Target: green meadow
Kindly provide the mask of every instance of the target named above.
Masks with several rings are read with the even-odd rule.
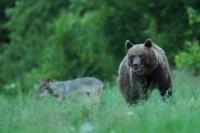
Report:
[[[42,100],[37,100],[35,96],[35,91],[27,95],[20,94],[12,99],[4,96],[0,96],[0,132],[3,133],[55,133],[104,133],[173,133],[186,133],[190,132],[195,133],[199,133],[200,129],[200,82],[200,77],[195,77],[184,72],[174,71],[173,74],[174,85],[173,90],[173,97],[170,99],[164,102],[159,95],[158,91],[153,91],[150,97],[147,101],[142,101],[136,105],[130,106],[125,103],[115,83],[106,83],[102,97],[102,101],[98,104],[86,104],[74,101],[67,101],[61,102],[57,99],[53,97],[47,97]]]

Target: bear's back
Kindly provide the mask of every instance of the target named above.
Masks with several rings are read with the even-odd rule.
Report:
[[[169,64],[164,50],[156,44],[154,43],[152,48],[159,54],[158,58],[159,56],[159,62],[161,66],[162,67],[166,69],[167,69],[168,72],[170,72]]]

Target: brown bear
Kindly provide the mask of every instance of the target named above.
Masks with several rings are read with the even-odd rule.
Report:
[[[119,67],[118,74],[118,83],[122,94],[127,102],[131,104],[135,103],[139,100],[148,98],[149,92],[151,92],[153,88],[158,88],[159,92],[162,97],[168,97],[172,95],[172,82],[171,75],[167,58],[164,51],[150,39],[148,39],[143,43],[145,44],[134,44],[130,41],[126,39],[125,46],[125,47],[128,51],[126,55],[122,61]]]

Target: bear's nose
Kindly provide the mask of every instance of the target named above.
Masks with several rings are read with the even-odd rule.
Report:
[[[137,71],[139,70],[139,64],[133,64],[134,69]]]

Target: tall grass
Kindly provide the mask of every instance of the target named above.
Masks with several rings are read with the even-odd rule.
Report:
[[[194,77],[187,73],[175,71],[173,75],[174,79],[174,91],[172,99],[167,102],[163,102],[157,90],[153,92],[147,101],[142,101],[138,104],[130,107],[126,104],[120,94],[116,85],[106,84],[102,97],[101,103],[97,105],[85,104],[69,101],[61,102],[52,97],[49,97],[42,100],[37,100],[34,95],[30,94],[25,96],[20,93],[18,97],[9,98],[5,96],[0,96],[0,133],[80,133],[133,133],[171,133],[175,132],[182,133],[200,133],[200,77]]]

